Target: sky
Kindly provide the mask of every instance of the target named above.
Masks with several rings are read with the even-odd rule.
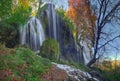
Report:
[[[106,52],[105,50],[106,54],[103,56],[108,57],[109,57],[113,59],[115,58],[117,52],[118,59],[119,58],[120,60],[120,38],[117,38],[117,39],[109,43],[111,45],[106,45]],[[109,40],[117,36],[118,35],[120,35],[120,25],[116,24],[116,22],[112,22],[112,24],[108,23],[110,24],[106,24],[104,29],[102,30],[108,33],[112,33],[110,34],[108,34],[110,35],[105,38],[109,37]],[[112,1],[108,8],[107,8],[109,13],[110,9],[111,11],[111,7],[114,7],[112,6],[118,2],[116,1],[120,1],[119,0],[113,1],[115,0],[109,0]],[[97,4],[98,0],[91,0],[91,3],[98,6],[96,7],[99,7],[99,5],[97,5],[98,3]],[[101,40],[100,39],[100,43],[103,44],[107,41]],[[117,47],[117,51],[116,49]]]

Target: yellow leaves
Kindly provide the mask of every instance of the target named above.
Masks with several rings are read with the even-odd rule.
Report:
[[[36,16],[36,12],[34,11],[32,11],[31,16]]]
[[[27,15],[32,16],[36,16],[37,11],[38,7],[39,4],[35,1],[37,0],[13,0],[12,12],[13,14],[17,12],[17,10],[21,10],[21,14],[25,15],[23,16],[29,16]]]
[[[29,0],[18,0],[18,4],[24,6],[22,7],[27,8],[31,5],[28,4],[30,4]]]
[[[32,16],[36,16],[38,10],[39,4],[39,2],[38,4],[35,0],[35,2],[32,2],[31,5],[32,10],[31,15]]]
[[[30,1],[28,0],[13,0],[12,3],[12,13],[15,13],[17,9],[22,8],[24,9],[22,10],[28,10],[30,7]]]
[[[15,13],[15,7],[12,7],[12,13]]]
[[[73,31],[73,37],[76,37],[76,31]]]

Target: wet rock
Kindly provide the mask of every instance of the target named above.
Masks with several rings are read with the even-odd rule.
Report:
[[[65,71],[67,74],[69,78],[68,77],[67,81],[102,81],[100,79],[93,76],[89,73],[84,71],[79,70],[81,69],[72,68],[71,66],[59,64],[54,63],[52,64],[57,65],[55,66]]]

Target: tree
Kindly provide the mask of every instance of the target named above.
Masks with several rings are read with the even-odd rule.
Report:
[[[18,45],[19,39],[18,41],[19,37],[18,39],[19,34],[18,29],[19,26],[25,24],[25,23],[28,19],[30,17],[31,13],[32,10],[30,9],[32,8],[31,3],[33,3],[34,0],[0,0],[0,42],[3,43],[8,47],[14,47],[17,43]]]
[[[0,22],[2,19],[6,19],[5,18],[10,16],[11,14],[9,13],[13,10],[11,8],[12,6],[12,0],[0,0]]]
[[[92,12],[90,6],[90,4],[88,0],[68,0],[69,6],[69,8],[66,14],[68,15],[74,24],[76,28],[74,29],[76,30],[75,35],[76,37],[75,42],[76,40],[75,44],[76,42],[77,53],[78,61],[82,62],[82,60],[78,58],[82,58],[83,58],[83,53],[84,54],[86,53],[88,54],[84,55],[85,58],[86,56],[87,60],[84,58],[84,62],[83,60],[84,64],[87,64],[90,59],[90,58],[92,54],[92,49],[94,42],[93,43],[94,39],[94,28],[96,17]]]
[[[109,29],[111,28],[109,27],[110,28],[106,28],[108,27],[107,25],[113,24],[110,26],[118,24],[120,25],[119,22],[120,24],[120,11],[119,13],[120,9],[120,0],[115,0],[117,1],[111,0],[94,0],[94,3],[92,3],[92,0],[91,0],[91,4],[95,6],[93,8],[94,10],[95,14],[96,13],[97,18],[95,28],[95,32],[93,33],[95,33],[94,48],[94,53],[93,57],[89,63],[87,64],[90,68],[92,64],[96,62],[97,58],[98,60],[102,54],[100,55],[98,55],[102,49],[103,51],[106,46],[111,44],[111,42],[120,37],[120,35],[112,36],[110,36],[108,39],[108,35],[112,35],[109,33],[111,32],[107,32],[104,30]],[[101,44],[101,40],[105,42]]]
[[[36,0],[16,0],[18,1],[14,0],[13,0],[12,5],[12,13],[11,11],[12,14],[8,20],[8,22],[13,23],[17,23],[18,25],[25,24],[26,20],[27,21],[31,14],[32,10],[32,3]]]
[[[88,0],[68,0],[69,6],[69,8],[66,14],[69,16],[76,27],[76,29],[77,41],[80,42],[80,40],[83,40],[87,38],[91,40],[92,42],[94,38],[94,32],[93,34],[94,30],[94,27],[93,27],[95,23],[96,18],[94,14],[91,12],[90,5]]]
[[[24,24],[27,20],[29,16],[30,18],[32,8],[31,3],[34,3],[32,2],[36,0],[11,0],[7,1],[5,0],[1,0],[0,3],[0,21],[8,23],[12,24],[10,23],[14,23],[19,24],[17,25]]]

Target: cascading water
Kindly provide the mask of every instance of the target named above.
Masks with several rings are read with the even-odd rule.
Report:
[[[55,5],[51,2],[45,4],[41,7],[44,7],[45,5],[45,9],[41,12],[39,12],[38,17],[41,17],[38,19],[42,19],[43,22],[41,23],[45,24],[45,33],[47,38],[52,38],[56,40],[59,44],[61,53],[61,58],[69,60],[70,59],[71,59],[76,62],[77,60],[78,64],[80,62],[84,62],[86,64],[90,61],[91,57],[90,56],[90,50],[87,45],[89,44],[89,42],[83,41],[80,45],[82,46],[78,46],[76,49],[77,44],[75,45],[74,39],[71,32],[69,28],[66,24],[62,18],[63,17],[60,17],[59,13],[57,13],[55,9]]]
[[[90,44],[91,43],[87,41],[87,43],[84,39],[84,41],[81,41],[80,44],[83,48],[83,54],[84,64],[87,64],[91,59],[91,53],[90,55],[91,51],[92,53],[91,46],[89,46]]]
[[[74,39],[70,30],[68,26],[67,24],[66,26],[66,23],[59,14],[59,13],[56,12],[55,5],[51,2],[52,3],[47,3],[42,5],[42,7],[46,8],[41,12],[40,11],[38,15],[39,19],[40,19],[44,22],[42,22],[45,26],[45,33],[47,38],[52,38],[56,40],[59,44],[61,53],[61,56],[59,56],[63,59],[67,59],[65,60],[72,59],[74,61],[78,60],[77,59],[76,53],[77,53],[75,48]]]
[[[29,46],[32,50],[37,51],[39,50],[41,45],[42,45],[42,43],[45,39],[45,35],[41,24],[40,20],[39,20],[35,17],[33,17],[27,22],[28,23],[23,26],[25,27],[20,27],[20,43],[21,45],[25,45],[25,44],[29,45]]]
[[[55,35],[57,35],[56,30],[56,12],[54,8],[54,5],[52,5],[52,11],[53,23],[53,27],[54,33],[53,31],[55,40],[57,40],[57,36]]]
[[[56,41],[57,39],[57,34],[56,29],[57,31],[56,22],[57,24],[56,20],[56,16],[55,5],[54,6],[51,2],[51,4],[48,4],[46,12],[47,12],[48,21],[49,27],[49,35],[50,37],[55,39]]]

